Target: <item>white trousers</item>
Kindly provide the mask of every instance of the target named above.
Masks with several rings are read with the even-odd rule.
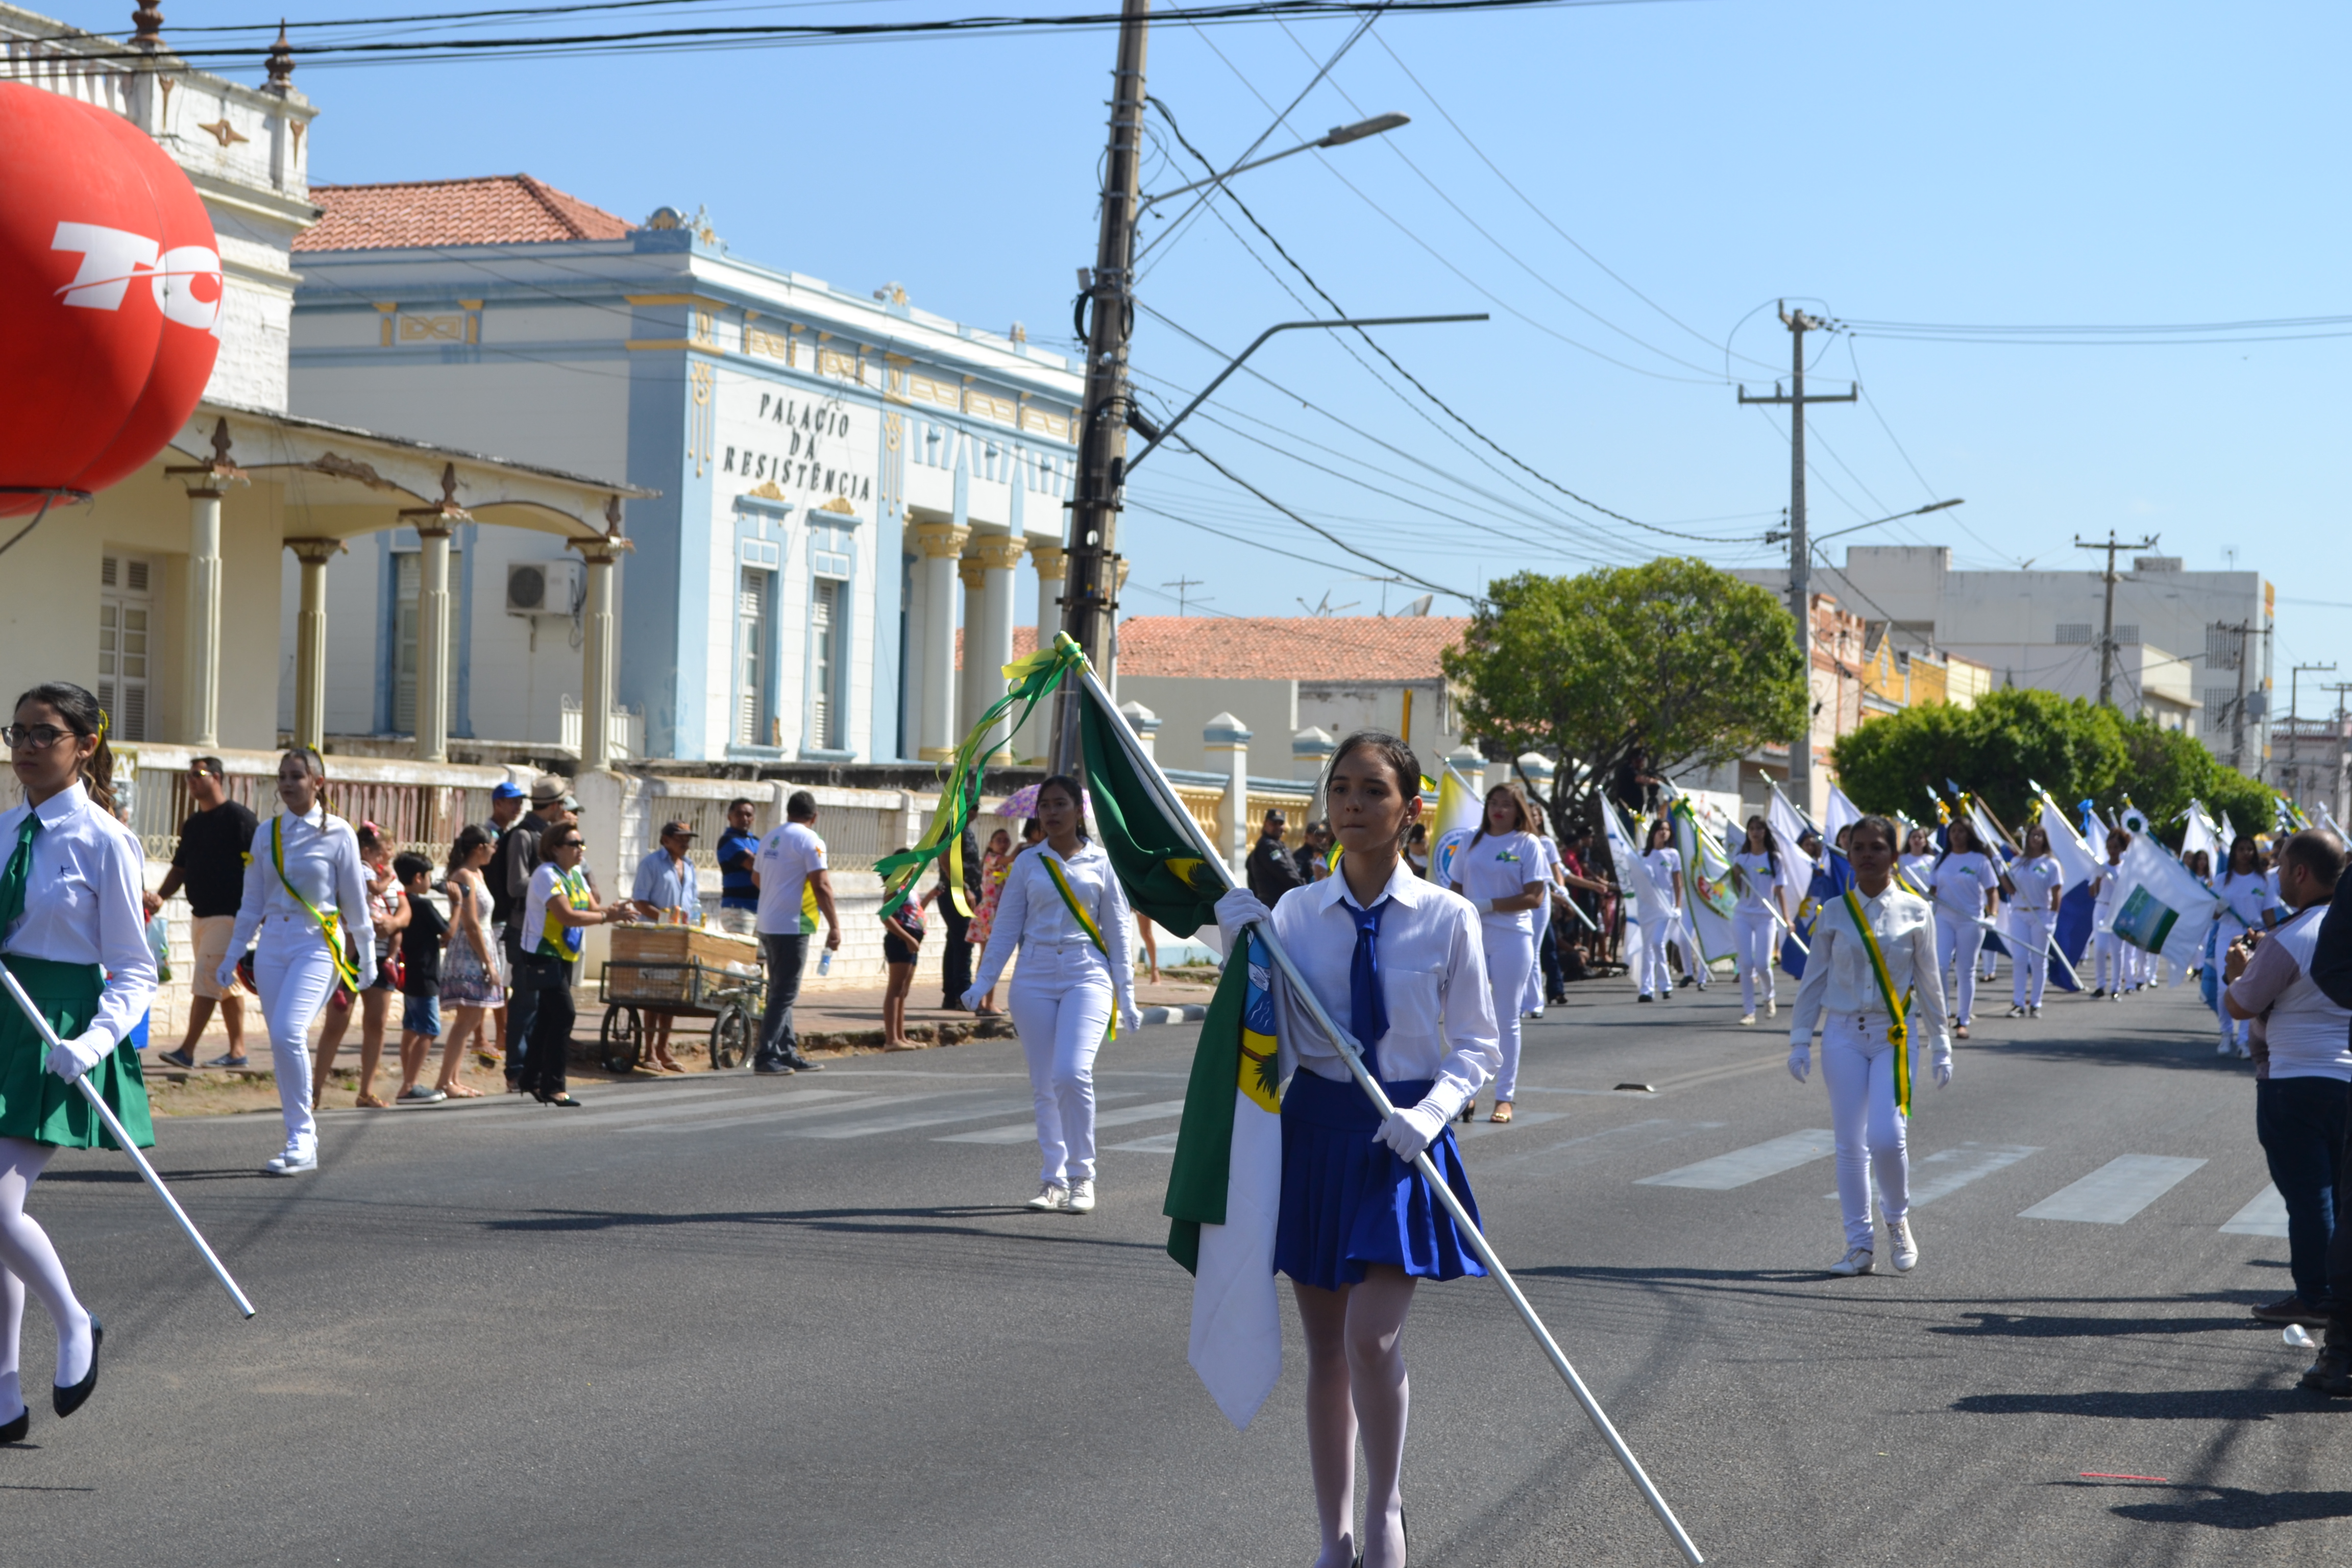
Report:
[[[1870,1186],[1874,1174],[1890,1223],[1908,1215],[1906,1128],[1895,1105],[1895,1050],[1885,1037],[1886,1019],[1878,1016],[1832,1015],[1825,1022],[1820,1056],[1822,1077],[1831,1100],[1837,1184],[1848,1246],[1874,1248]]]
[[[1501,1065],[1494,1088],[1496,1102],[1511,1101],[1514,1097],[1522,1046],[1521,1017],[1517,1002],[1524,994],[1535,956],[1534,934],[1504,921],[1482,920],[1482,935],[1487,975],[1500,1036]]]
[[[1976,963],[1984,941],[1984,928],[1967,917],[1937,906],[1936,912],[1938,974],[1954,976],[1952,1022],[1956,1025],[1970,1024],[1977,978]]]
[[[1024,942],[1008,993],[1008,1003],[1024,1051],[1032,1087],[1043,1182],[1062,1185],[1096,1177],[1094,1062],[1114,1015],[1115,998],[1108,970],[1090,947],[1031,947]]]
[[[2095,936],[2095,988],[2102,988],[2112,994],[2126,988],[2125,974],[2129,947],[2110,931],[2101,931]]]
[[[270,1044],[274,1070],[289,1150],[316,1153],[316,1130],[311,1110],[310,1028],[338,984],[333,962],[317,928],[307,921],[273,917],[263,921],[256,955],[255,974]]]
[[[1744,1014],[1756,1013],[1756,977],[1760,973],[1766,1002],[1775,1001],[1775,944],[1776,922],[1771,913],[1736,908],[1732,921]]]
[[[1544,979],[1539,958],[1548,939],[1551,915],[1549,898],[1547,893],[1546,900],[1535,910],[1536,925],[1531,950],[1531,963],[1524,993],[1523,1012],[1539,1011],[1545,1004]]]
[[[1646,911],[1639,914],[1638,919],[1642,938],[1642,948],[1639,989],[1642,994],[1661,995],[1670,993],[1673,987],[1666,943],[1679,933],[1679,919],[1670,911],[1654,914]]]
[[[2013,959],[2012,1001],[2015,1005],[2035,1008],[2042,1004],[2049,962],[2049,941],[2052,919],[2047,911],[2035,912],[2020,910],[2011,914]]]

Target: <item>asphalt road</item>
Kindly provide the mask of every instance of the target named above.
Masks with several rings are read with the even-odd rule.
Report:
[[[1284,1383],[1246,1434],[1227,1426],[1184,1363],[1190,1279],[1163,1257],[1158,1208],[1193,1029],[1152,1028],[1105,1053],[1102,1208],[1087,1218],[1022,1213],[1035,1173],[1018,1047],[1009,1041],[842,1062],[817,1078],[705,1077],[602,1091],[571,1113],[510,1102],[328,1118],[319,1175],[276,1182],[252,1173],[278,1142],[273,1117],[170,1121],[158,1159],[263,1310],[243,1323],[118,1155],[63,1155],[34,1198],[109,1335],[100,1392],[68,1423],[38,1405],[29,1444],[0,1451],[1,1533],[10,1563],[1305,1564],[1314,1550],[1295,1325]],[[1495,1242],[1712,1562],[1762,1563],[2153,1564],[2338,1561],[2352,1501],[2352,1411],[2294,1388],[2306,1360],[2245,1311],[2287,1289],[2283,1238],[2225,1230],[2266,1188],[2246,1066],[2215,1059],[2210,1016],[2184,991],[2108,1003],[2054,998],[2042,1021],[1985,1021],[1948,1089],[1923,1088],[1913,1144],[1923,1263],[1913,1274],[1834,1281],[1821,1271],[1842,1249],[1827,1142],[1825,1092],[1788,1079],[1781,1030],[1738,1027],[1736,992],[1636,1007],[1622,983],[1596,983],[1530,1030],[1518,1124],[1475,1131],[1465,1152]],[[1672,1549],[1491,1284],[1424,1288],[1406,1336],[1416,1405],[1405,1491],[1421,1563],[1670,1564]],[[35,1308],[24,1357],[37,1387],[53,1351]]]

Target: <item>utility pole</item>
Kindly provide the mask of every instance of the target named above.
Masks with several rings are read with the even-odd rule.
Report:
[[[1790,394],[1782,396],[1777,383],[1773,395],[1751,397],[1739,386],[1739,404],[1788,405],[1791,414],[1791,498],[1789,512],[1790,557],[1790,602],[1796,624],[1806,696],[1802,732],[1791,742],[1790,763],[1790,791],[1800,809],[1811,814],[1811,732],[1813,703],[1811,680],[1813,637],[1810,615],[1810,548],[1806,521],[1806,465],[1804,437],[1804,409],[1807,403],[1853,402],[1858,399],[1858,385],[1843,395],[1805,395],[1804,332],[1827,329],[1825,320],[1790,310],[1783,300],[1779,315],[1792,335],[1792,384]]]
[[[2231,702],[2231,767],[2242,773],[2248,671],[2251,651],[2250,644],[2254,632],[2251,622],[2214,623],[2213,629],[2229,636],[2238,678],[2235,696]]]
[[[2325,664],[2297,664],[2291,668],[2291,691],[2290,721],[2291,726],[2299,716],[2299,674],[2308,671],[2318,672],[2334,672],[2337,667],[2334,662]]]
[[[1079,436],[1079,455],[1063,600],[1064,627],[1108,682],[1117,589],[1116,531],[1123,486],[1129,399],[1127,354],[1134,314],[1131,269],[1142,158],[1149,0],[1123,0],[1104,174],[1097,261],[1090,272],[1081,271],[1081,312],[1091,302],[1091,319],[1082,321],[1087,355]],[[1079,750],[1074,689],[1064,687],[1052,755],[1057,772],[1074,773]]]
[[[2112,706],[2113,672],[2116,646],[2114,636],[2114,599],[2118,575],[2114,565],[2119,551],[2155,549],[2158,542],[2156,536],[2137,543],[2117,541],[2111,527],[2109,540],[2104,542],[2074,540],[2076,547],[2105,552],[2106,559],[2103,577],[2105,595],[2100,651],[2099,705]]]

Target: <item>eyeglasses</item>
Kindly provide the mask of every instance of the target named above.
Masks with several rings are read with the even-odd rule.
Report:
[[[0,727],[0,741],[16,749],[46,750],[73,731],[52,725],[43,724],[29,726],[12,724]]]

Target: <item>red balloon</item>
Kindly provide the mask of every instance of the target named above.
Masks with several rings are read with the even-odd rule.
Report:
[[[160,452],[197,405],[217,355],[223,286],[216,241],[208,214],[184,174],[145,133],[109,110],[18,83],[0,81],[0,488],[96,489],[121,479]],[[0,489],[0,516],[34,512],[42,498]]]

